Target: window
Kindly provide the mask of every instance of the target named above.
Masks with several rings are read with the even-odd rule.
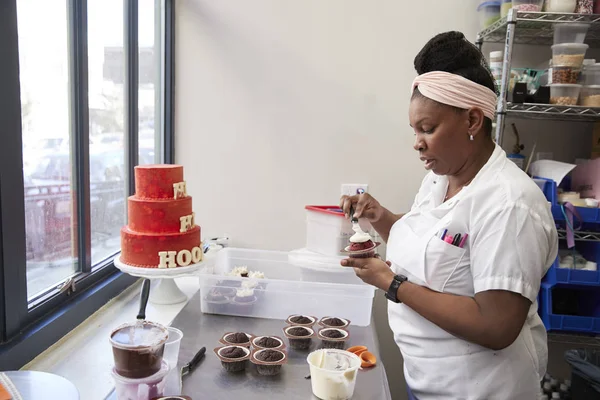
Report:
[[[137,279],[118,272],[112,261],[120,249],[120,229],[126,222],[127,197],[133,192],[133,168],[136,163],[172,162],[172,81],[171,70],[172,58],[173,0],[2,0],[0,4],[0,46],[4,59],[0,66],[0,124],[3,128],[3,145],[0,149],[0,284],[4,294],[0,298],[0,365],[5,369],[19,368]]]

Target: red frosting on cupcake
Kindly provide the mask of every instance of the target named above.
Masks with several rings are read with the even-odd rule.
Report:
[[[349,251],[361,251],[369,249],[373,247],[374,243],[370,240],[367,241],[362,243],[351,243],[349,249]]]

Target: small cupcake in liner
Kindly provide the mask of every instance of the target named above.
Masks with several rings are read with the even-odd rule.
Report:
[[[247,365],[248,360],[252,354],[248,348],[240,346],[225,346],[213,349],[215,353],[219,358],[224,369],[228,372],[240,372],[245,370]]]
[[[251,342],[253,338],[253,335],[242,332],[229,332],[224,334],[220,340],[220,343],[227,345],[231,345],[240,346],[248,348],[251,346]]]
[[[348,331],[338,328],[323,328],[318,332],[318,336],[322,341],[321,348],[325,348],[338,349],[343,350],[350,336]]]
[[[372,237],[367,233],[363,231],[357,223],[352,225],[355,232],[355,234],[351,236],[349,240],[350,244],[345,248],[343,252],[347,253],[350,258],[370,258],[375,257],[375,249],[381,244],[378,242],[373,242]]]
[[[230,305],[232,309],[232,312],[240,314],[249,315],[252,311],[257,300],[257,298],[253,289],[241,288],[236,291],[236,295],[232,300]]]
[[[251,362],[256,365],[257,371],[259,375],[268,376],[274,376],[279,374],[283,364],[287,363],[287,354],[284,350],[264,349],[260,349],[253,351],[250,360]]]
[[[327,316],[320,319],[319,324],[320,325],[327,328],[338,328],[345,329],[349,326],[351,321],[347,319]]]
[[[267,349],[280,350],[285,348],[285,344],[283,340],[276,336],[257,336],[252,339],[251,343],[254,348],[258,350],[261,349]]]
[[[284,329],[284,334],[288,340],[291,348],[297,350],[307,350],[310,346],[312,342],[312,338],[315,336],[315,332],[313,328],[308,327],[296,326],[289,326]]]
[[[312,327],[317,322],[317,318],[315,317],[297,314],[288,317],[286,321],[287,325]]]
[[[231,299],[235,294],[235,289],[232,289],[234,291],[232,293],[223,289],[229,289],[231,288],[212,288],[209,292],[204,298],[204,302],[207,306],[207,312],[212,313],[219,313],[226,312]],[[226,292],[233,295],[227,296]]]

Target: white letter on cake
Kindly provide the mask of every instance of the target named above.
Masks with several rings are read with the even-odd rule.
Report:
[[[181,250],[177,255],[177,264],[181,266],[188,266],[192,261],[192,255],[190,251],[188,250]]]
[[[162,251],[158,253],[160,260],[158,268],[173,268],[177,267],[175,260],[177,253],[178,252],[172,251]]]
[[[174,199],[178,199],[187,196],[186,187],[186,183],[184,180],[183,182],[175,183],[173,184],[174,192]]]
[[[186,232],[194,226],[194,214],[189,215],[180,217],[180,233],[182,233]]]
[[[192,250],[191,255],[192,253],[192,259],[193,263],[199,263],[201,260],[202,262],[203,254],[202,249],[199,247],[194,247]]]

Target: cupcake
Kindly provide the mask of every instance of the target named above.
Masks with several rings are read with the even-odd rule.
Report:
[[[317,320],[315,317],[302,315],[291,315],[286,321],[289,325],[300,326],[304,326],[311,327],[315,324]]]
[[[224,334],[220,341],[222,344],[229,345],[233,345],[245,347],[249,348],[250,347],[253,336],[249,334],[242,332],[231,332]]]
[[[288,338],[289,342],[291,348],[297,350],[307,350],[310,346],[312,342],[312,338],[315,333],[313,329],[309,327],[295,326],[290,326],[285,328],[284,329],[284,335]]]
[[[349,240],[350,244],[344,249],[349,255],[350,258],[370,258],[375,257],[375,249],[379,244],[372,241],[371,236],[367,233],[362,231],[358,225],[352,228],[355,230],[355,234],[351,236]]]
[[[320,325],[324,327],[337,328],[343,328],[341,329],[347,328],[350,324],[350,320],[344,319],[343,318],[331,317],[327,316],[329,317],[323,317],[319,322]]]
[[[318,331],[318,336],[322,341],[321,348],[344,349],[346,343],[349,338],[349,333],[345,330],[337,328],[325,328]]]
[[[232,289],[230,288],[220,288],[212,288],[209,292],[204,298],[206,306],[206,312],[215,314],[224,313],[227,311],[227,307],[230,302],[231,296],[226,296],[224,289]],[[233,289],[233,295],[235,295],[235,290]]]
[[[265,376],[272,376],[277,375],[280,373],[282,365],[287,362],[287,356],[286,352],[282,350],[264,349],[260,349],[252,353],[251,362],[256,365],[258,374]]]
[[[250,350],[247,348],[239,346],[227,346],[213,349],[221,361],[222,367],[228,372],[238,372],[246,370],[247,361],[250,357]]]
[[[233,307],[233,312],[242,314],[247,315],[251,313],[257,300],[253,289],[241,288],[236,291],[236,294],[231,303],[232,309]]]
[[[251,342],[252,346],[256,349],[283,349],[285,346],[283,341],[281,338],[274,336],[261,336],[257,337],[254,337]]]

